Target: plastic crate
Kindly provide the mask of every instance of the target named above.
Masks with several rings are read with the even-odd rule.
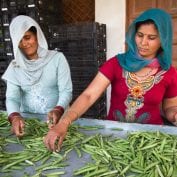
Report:
[[[93,38],[97,38],[101,37],[106,38],[106,26],[105,24],[101,24],[97,22],[83,22],[81,23],[69,24],[59,25],[61,26],[55,25],[50,25],[49,27],[50,37],[55,38],[61,40],[66,40],[71,39],[69,40],[75,39],[73,40],[84,38],[88,39]]]
[[[3,35],[4,41],[11,41],[10,32],[9,30],[9,26],[5,26],[7,27],[3,27],[2,31]]]
[[[0,80],[0,107],[5,107],[5,103],[6,93],[6,86],[5,82],[1,79]]]
[[[91,39],[95,39],[103,42],[103,43],[107,42],[105,41],[106,37],[106,26],[105,24],[101,24],[97,22],[84,22],[80,23],[70,24],[59,25],[61,26],[55,25],[51,25],[49,26],[49,30],[50,38],[54,39],[58,39],[58,41],[73,40]]]
[[[0,91],[0,99],[4,99],[6,94],[6,88],[1,88]]]
[[[0,100],[4,99],[2,100],[4,100],[6,95],[6,86],[5,82],[1,79],[0,80],[0,89],[1,87],[0,92]]]
[[[1,0],[1,5],[0,3],[1,11],[7,11],[8,9],[8,1],[6,0]]]
[[[5,112],[6,108],[5,103],[5,97],[4,99],[0,99],[0,110],[4,110]]]
[[[0,74],[3,74],[6,69],[7,69],[8,65],[9,64],[5,61],[0,61]]]
[[[93,104],[82,117],[87,118],[101,119],[105,119],[107,115],[107,111],[106,100],[106,93],[105,93],[96,101],[97,102]]]

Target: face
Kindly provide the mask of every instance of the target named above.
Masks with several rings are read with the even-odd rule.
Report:
[[[25,32],[25,33],[19,44],[19,47],[23,53],[29,60],[33,59],[37,59],[38,58],[37,51],[38,47],[38,43],[36,34],[30,31],[29,31]]]
[[[144,58],[148,59],[152,59],[155,58],[158,51],[161,46],[160,38],[157,30],[154,24],[142,24],[138,29],[135,36],[135,41],[139,55]]]

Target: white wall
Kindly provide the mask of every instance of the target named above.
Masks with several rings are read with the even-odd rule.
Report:
[[[125,31],[125,19],[126,21],[125,14],[125,4],[126,0],[95,0],[95,21],[98,22],[105,24],[106,24],[107,32],[107,59],[117,54],[117,53],[124,52]],[[107,107],[109,110],[110,102],[110,86],[107,91]]]

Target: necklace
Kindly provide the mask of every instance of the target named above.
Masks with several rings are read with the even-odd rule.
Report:
[[[150,76],[151,72],[152,74],[153,68],[149,68],[151,69],[146,73],[144,75],[140,75],[136,73],[133,74],[137,76],[137,77],[144,78]]]

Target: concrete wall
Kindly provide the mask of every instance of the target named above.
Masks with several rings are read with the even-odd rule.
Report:
[[[118,53],[124,52],[124,48],[125,48],[124,44],[125,40],[125,19],[126,21],[125,15],[126,10],[125,6],[126,1],[124,0],[95,0],[95,21],[98,22],[106,24],[107,30],[107,59],[117,54]],[[107,106],[109,110],[110,102],[110,88],[111,90],[110,86],[107,90]]]

